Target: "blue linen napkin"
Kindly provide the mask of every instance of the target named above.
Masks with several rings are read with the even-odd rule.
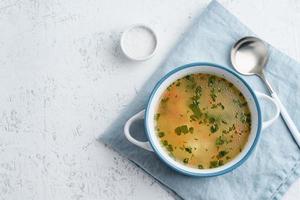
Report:
[[[128,142],[124,136],[123,131],[124,124],[132,115],[145,108],[149,95],[155,84],[162,76],[171,70],[186,63],[199,62],[210,62],[230,67],[229,53],[232,46],[237,40],[244,36],[252,35],[254,34],[217,2],[213,0],[195,21],[194,25],[188,30],[182,39],[171,52],[163,64],[150,78],[136,97],[112,124],[106,132],[100,135],[99,140],[103,142],[132,161],[180,197],[184,199],[231,199],[280,199],[289,186],[300,174],[300,152],[298,147],[291,136],[281,117],[270,127],[262,132],[260,140],[254,152],[244,164],[235,170],[222,176],[207,178],[189,177],[176,172],[161,162],[155,154],[142,149]],[[280,98],[298,127],[300,127],[300,112],[299,108],[300,100],[300,65],[296,62],[269,45],[270,55],[266,73],[267,78],[274,87]],[[255,77],[244,77],[254,89],[263,90],[262,82]],[[143,132],[143,127],[137,127],[135,131]]]

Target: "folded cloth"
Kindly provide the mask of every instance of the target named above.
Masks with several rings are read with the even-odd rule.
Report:
[[[213,0],[195,21],[193,25],[186,33],[183,38],[170,53],[163,64],[150,78],[135,98],[106,131],[99,136],[99,140],[103,142],[132,161],[165,186],[176,193],[180,197],[184,199],[207,199],[211,200],[238,199],[280,199],[293,181],[300,175],[300,151],[290,134],[281,117],[270,127],[262,132],[260,141],[252,155],[243,165],[229,173],[221,176],[207,178],[191,177],[179,174],[161,162],[155,154],[142,149],[128,142],[123,133],[123,125],[132,115],[145,108],[149,95],[155,84],[162,76],[171,70],[186,63],[199,62],[210,62],[229,67],[231,66],[229,58],[230,50],[233,44],[242,37],[254,34],[217,2]],[[274,87],[280,98],[298,127],[300,127],[300,107],[300,65],[296,62],[271,46],[269,46],[270,57],[267,65],[266,76]],[[262,82],[256,77],[243,77],[255,89],[262,90]],[[140,126],[136,130],[145,131]]]

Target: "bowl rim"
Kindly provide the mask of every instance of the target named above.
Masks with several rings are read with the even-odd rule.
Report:
[[[222,175],[232,171],[238,167],[246,161],[254,150],[256,146],[261,133],[262,125],[262,119],[260,106],[256,96],[253,90],[249,84],[241,77],[233,71],[220,65],[212,63],[206,62],[195,62],[193,63],[186,64],[172,70],[162,77],[156,84],[151,93],[147,102],[146,110],[144,116],[144,123],[146,135],[148,140],[156,155],[158,155],[159,159],[176,171],[186,175],[201,177],[210,177]],[[181,169],[177,166],[172,164],[166,160],[164,155],[162,155],[154,143],[152,139],[149,135],[150,129],[147,124],[151,102],[156,92],[160,86],[167,78],[176,73],[184,69],[188,68],[197,67],[202,67],[206,66],[218,68],[225,71],[230,73],[242,82],[249,91],[253,98],[257,111],[258,122],[256,134],[252,144],[245,155],[237,162],[233,165],[220,171],[208,173],[200,172],[199,173]]]

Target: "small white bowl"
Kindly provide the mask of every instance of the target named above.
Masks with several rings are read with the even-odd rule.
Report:
[[[143,24],[137,24],[132,26],[131,26],[125,30],[122,34],[121,38],[120,43],[121,48],[126,57],[132,60],[137,61],[144,61],[149,59],[155,55],[158,45],[158,41],[156,33],[149,27]],[[147,45],[152,45],[149,50],[145,43],[145,49],[135,49],[134,45],[131,45],[130,46],[130,41],[132,44],[134,43],[141,48],[143,48],[142,39],[147,39],[144,41],[150,43]],[[134,38],[134,31],[140,30],[139,29],[144,31],[144,38]],[[148,51],[143,55],[139,55],[140,51]],[[137,40],[141,39],[141,41]],[[130,47],[132,51],[130,51]],[[138,34],[137,31],[136,34]]]

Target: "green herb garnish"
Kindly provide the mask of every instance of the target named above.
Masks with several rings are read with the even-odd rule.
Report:
[[[199,164],[198,167],[198,169],[203,169],[204,168],[203,165]]]
[[[219,128],[218,125],[219,124],[214,123],[210,128],[211,133],[213,133],[217,132]]]
[[[240,121],[243,123],[249,123],[250,125],[251,121],[251,117],[250,113],[246,114],[245,113],[241,113],[240,116]]]
[[[216,77],[214,76],[210,76],[208,79],[208,86],[213,86],[215,83]]]
[[[210,164],[210,168],[215,168],[220,166],[223,165],[223,160],[214,160],[216,161],[211,161]]]
[[[187,153],[192,153],[192,148],[190,147],[186,148],[185,147],[185,151],[189,152]]]
[[[184,125],[180,127],[182,133],[187,134],[189,131],[187,125]]]
[[[227,124],[227,122],[223,120],[221,121],[223,124]]]
[[[158,135],[160,138],[165,136],[165,133],[163,132],[159,132]]]
[[[170,143],[167,147],[167,150],[171,152],[172,150],[173,152],[173,147]]]
[[[200,109],[198,104],[194,102],[193,103],[189,105],[189,107],[192,111],[195,117],[198,119],[201,117],[202,113]]]
[[[184,158],[183,161],[183,163],[187,164],[189,162],[189,158]]]
[[[216,109],[214,108],[220,107],[223,111],[225,109],[224,105],[221,103],[217,103],[219,104],[212,104],[211,109]]]
[[[194,96],[196,100],[199,100],[201,96],[202,92],[202,90],[201,86],[197,86],[195,90],[195,95]]]
[[[239,106],[240,108],[246,106],[247,104],[246,100],[245,102],[240,101],[240,99],[233,99],[233,102]]]
[[[177,135],[181,135],[181,127],[177,127],[176,129],[175,127],[175,132]]]
[[[225,108],[223,104],[221,103],[216,104],[220,107],[221,107],[222,110],[226,109]]]
[[[217,104],[212,104],[211,109],[214,109],[218,107]]]
[[[192,102],[189,106],[189,107],[192,111],[195,117],[199,119],[200,118],[202,114],[200,109],[199,106],[200,102],[199,101],[201,96],[202,90],[203,89],[199,86],[197,86],[194,93],[194,96],[191,98]]]
[[[223,150],[219,152],[217,156],[218,158],[222,158],[223,157],[229,153],[228,151]]]
[[[177,135],[181,135],[181,133],[186,134],[189,132],[189,129],[187,125],[183,125],[175,128],[175,132]]]
[[[194,89],[196,86],[197,85],[193,76],[188,75],[188,76],[185,77],[189,82],[186,87],[188,88],[186,89]]]
[[[166,146],[168,145],[168,141],[167,140],[163,140],[162,143],[165,147]]]
[[[169,97],[166,97],[162,99],[161,102],[163,103],[167,103],[169,99]]]
[[[238,112],[235,113],[235,118],[238,119]]]
[[[210,168],[214,168],[219,166],[219,162],[217,161],[211,161],[210,164]]]
[[[218,146],[223,145],[225,143],[225,139],[224,136],[220,136],[216,139],[215,144]]]
[[[195,115],[191,115],[190,117],[190,121],[196,121],[198,119]]]
[[[210,92],[210,96],[215,103],[217,96],[217,94],[216,96],[215,90],[213,87]]]
[[[234,124],[232,124],[232,126],[227,129],[229,130],[223,130],[222,133],[227,134],[232,131],[236,129]]]

